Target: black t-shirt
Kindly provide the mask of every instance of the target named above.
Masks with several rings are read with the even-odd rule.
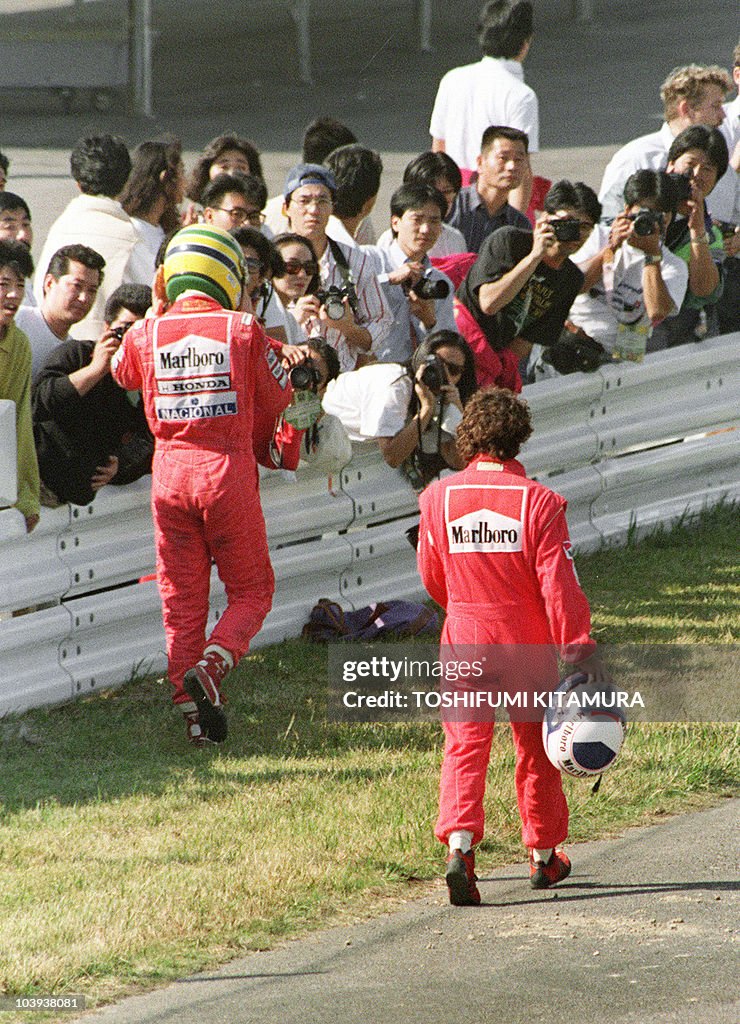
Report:
[[[516,337],[521,336],[531,343],[546,346],[553,344],[559,336],[571,306],[583,283],[583,274],[569,258],[555,270],[542,261],[520,292],[496,314],[488,315],[481,311],[478,300],[478,292],[482,284],[497,281],[525,258],[532,250],[532,232],[506,226],[497,230],[485,240],[478,257],[458,289],[458,298],[469,310],[481,327],[493,349],[498,351],[505,347]]]

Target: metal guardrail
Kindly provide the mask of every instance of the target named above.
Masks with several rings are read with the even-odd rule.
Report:
[[[740,498],[740,365],[736,356],[740,334],[650,356],[640,365],[607,366],[593,375],[575,375],[525,388],[536,430],[522,457],[528,471],[569,499],[568,518],[573,544],[582,551],[615,542],[721,500]],[[164,640],[158,594],[153,580],[154,554],[147,479],[123,488],[106,487],[90,506],[44,510],[37,530],[26,536],[21,515],[14,509],[0,510],[0,616],[0,714],[58,701],[125,683],[134,671],[165,669]],[[419,513],[415,493],[401,472],[387,467],[374,444],[355,445],[352,459],[328,490],[327,478],[300,471],[293,483],[274,473],[262,477],[261,489],[276,582],[274,603],[254,646],[297,635],[315,601],[324,596],[357,608],[375,599],[420,597],[422,589],[405,531]],[[225,606],[224,588],[213,570],[209,622],[213,623]],[[42,608],[12,618],[9,613],[29,606]],[[10,486],[0,471],[0,494]],[[9,422],[0,405],[0,428]],[[10,441],[0,433],[0,452]]]

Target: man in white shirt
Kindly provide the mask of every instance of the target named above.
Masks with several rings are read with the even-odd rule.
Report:
[[[588,240],[572,258],[584,273],[584,284],[570,311],[570,320],[616,356],[638,360],[650,349],[650,336],[653,326],[678,312],[683,301],[688,281],[688,270],[685,262],[663,246],[666,227],[675,208],[675,191],[667,174],[646,169],[632,174],[624,186],[625,206],[610,226],[597,224]]]
[[[663,104],[665,120],[659,131],[638,138],[626,144],[612,158],[605,170],[599,194],[603,209],[602,219],[608,223],[622,211],[624,203],[623,192],[626,180],[636,171],[645,168],[661,171],[666,165],[668,151],[675,137],[687,127],[698,123],[718,128],[725,116],[722,104],[725,96],[732,85],[730,77],[725,70],[717,66],[701,66],[692,64],[672,71],[661,87],[660,93]]]
[[[70,158],[71,172],[81,194],[73,199],[52,226],[44,244],[34,280],[34,290],[38,303],[42,301],[44,284],[51,256],[63,246],[74,244],[88,245],[103,257],[106,269],[105,280],[88,315],[73,327],[72,336],[80,340],[99,337],[103,330],[105,305],[108,298],[120,284],[129,283],[151,284],[151,259],[147,248],[118,199],[132,167],[126,144],[118,136],[106,135],[83,137],[76,143]]]
[[[727,143],[731,163],[707,199],[707,208],[715,224],[719,225],[724,237],[724,246],[726,257],[724,263],[724,291],[717,305],[718,326],[721,334],[730,333],[740,330],[740,43],[734,48],[733,79],[739,94],[723,107],[725,117],[719,128]]]
[[[304,305],[305,320],[301,324],[310,336],[323,336],[337,351],[342,372],[356,368],[359,358],[378,348],[390,329],[392,318],[386,306],[371,258],[360,249],[343,246],[329,238],[326,228],[333,209],[336,184],[333,173],[327,167],[311,164],[301,164],[291,169],[286,179],[283,209],[292,231],[310,240],[319,260],[320,294]]]
[[[478,24],[478,39],[483,55],[480,62],[452,69],[441,80],[435,101],[430,124],[433,151],[446,151],[461,168],[475,169],[482,133],[491,125],[501,125],[521,130],[529,137],[529,154],[539,151],[539,123],[538,100],[533,90],[525,84],[522,64],[528,54],[533,35],[533,5],[528,2],[513,2],[509,0],[489,0],[482,9]],[[532,172],[528,165],[525,180],[514,195],[512,204],[522,212],[526,211],[531,194]]]
[[[385,301],[393,316],[393,324],[385,339],[374,351],[379,361],[403,363],[409,360],[420,343],[434,330],[457,331],[453,308],[454,288],[449,278],[431,265],[428,253],[439,237],[446,206],[445,198],[434,187],[418,184],[404,184],[391,197],[391,237],[377,247],[383,259],[385,272],[377,277],[383,287]]]
[[[94,304],[103,279],[104,259],[95,250],[80,244],[63,246],[52,256],[43,281],[43,292],[39,306],[22,306],[16,317],[16,323],[29,338],[32,352],[32,374],[34,378],[48,356],[58,345],[68,340],[71,328],[85,318]]]

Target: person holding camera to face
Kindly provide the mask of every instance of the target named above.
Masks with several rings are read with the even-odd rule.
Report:
[[[584,184],[560,180],[553,185],[545,200],[543,213],[539,215],[533,232],[506,225],[498,229],[486,239],[478,257],[458,289],[457,325],[476,352],[476,369],[485,370],[490,354],[528,358],[534,344],[551,347],[559,338],[572,303],[583,283],[583,275],[570,258],[592,231],[601,210],[594,192]],[[522,381],[518,378],[507,386],[519,391]]]
[[[310,240],[318,259],[320,287],[315,296],[305,304],[305,316],[302,325],[308,336],[323,336],[338,351],[341,371],[355,369],[359,358],[364,358],[381,343],[391,326],[391,316],[386,306],[370,257],[357,247],[350,248],[336,242],[327,235],[327,226],[334,204],[336,181],[331,170],[320,165],[301,164],[289,170],[284,190],[284,212],[289,221],[291,231]]]
[[[627,179],[624,190],[625,207],[609,226],[600,223],[574,259],[585,275],[583,287],[570,312],[570,320],[603,345],[614,357],[640,361],[647,350],[652,352],[650,335],[654,326],[677,313],[683,301],[688,281],[687,265],[664,246],[665,232],[675,211],[676,199],[675,187],[667,173],[645,169],[636,172]]]
[[[394,469],[406,464],[413,479],[423,485],[445,468],[461,468],[454,437],[466,403],[476,389],[474,363],[472,353],[463,338],[454,331],[440,330],[429,335],[406,364],[374,363],[340,376],[328,386],[323,403],[324,409],[340,419],[350,439],[354,441],[376,440],[386,462]]]
[[[401,185],[391,197],[391,233],[377,248],[383,261],[384,272],[378,276],[386,303],[393,316],[393,324],[385,339],[374,351],[379,361],[404,363],[408,359],[431,330],[456,330],[453,309],[453,284],[446,275],[432,266],[428,253],[440,236],[446,205],[445,197],[432,186],[416,183]]]

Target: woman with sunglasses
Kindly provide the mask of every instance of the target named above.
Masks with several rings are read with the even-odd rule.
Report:
[[[446,468],[461,469],[463,465],[456,448],[455,434],[465,405],[476,389],[474,361],[470,348],[457,332],[443,330],[431,333],[418,347],[408,364],[375,363],[341,375],[330,384],[323,402],[324,409],[341,420],[352,441],[376,440],[386,462],[393,468],[404,466],[415,484],[424,485]]]
[[[285,313],[287,336],[291,344],[305,343],[317,318],[317,301],[314,297],[319,286],[318,263],[312,243],[306,238],[291,231],[277,235],[272,241],[282,260],[282,271],[273,276],[273,286]]]

